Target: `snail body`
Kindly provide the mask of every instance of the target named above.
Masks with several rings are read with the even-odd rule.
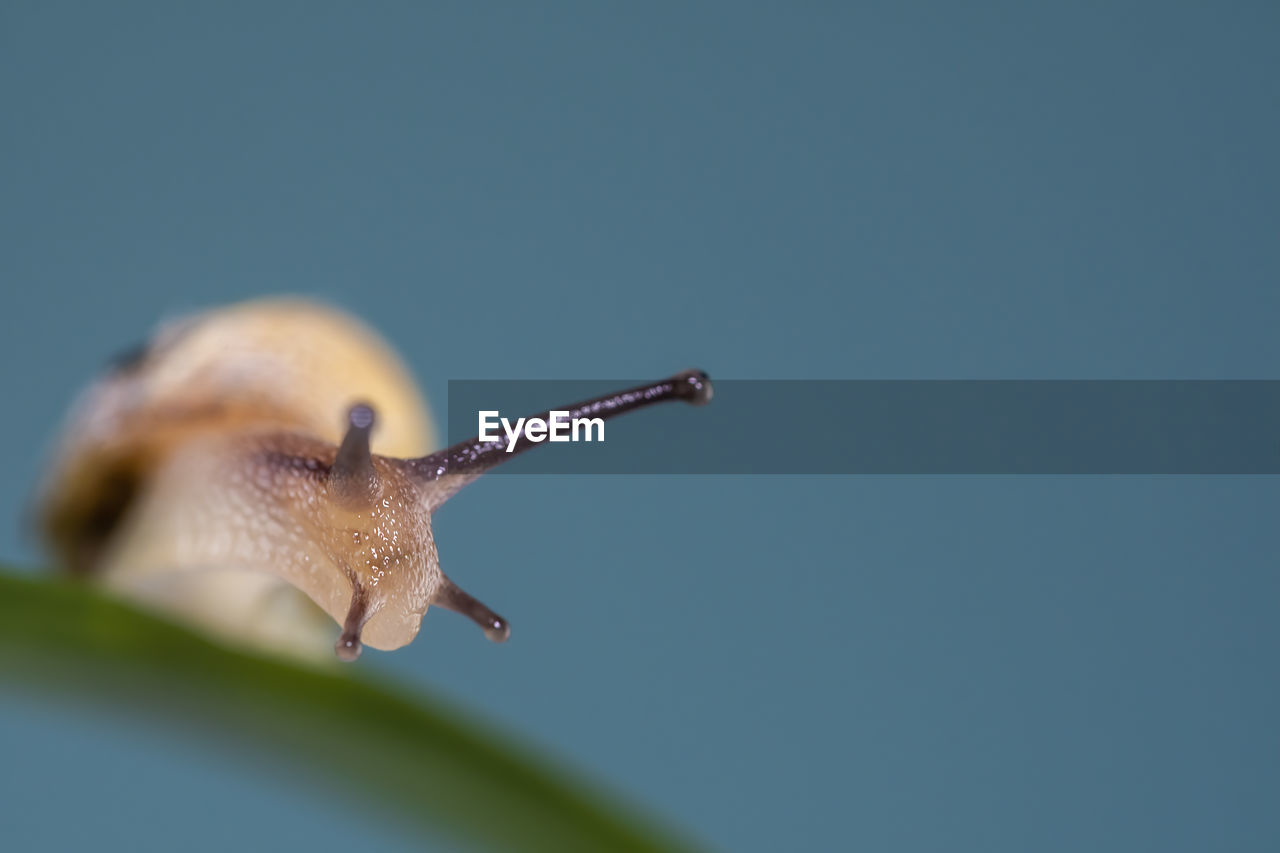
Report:
[[[231,306],[162,327],[147,347],[123,360],[90,388],[76,407],[41,491],[37,513],[43,538],[61,565],[149,605],[169,610],[213,631],[248,642],[308,654],[329,644],[334,620],[343,628],[335,648],[344,660],[358,656],[363,645],[388,651],[411,642],[431,604],[460,612],[482,625],[490,639],[502,641],[510,634],[507,622],[457,587],[441,570],[430,520],[435,508],[485,470],[532,445],[514,438],[468,441],[429,455],[435,439],[425,403],[400,359],[374,332],[340,311],[300,299],[268,299]],[[669,398],[704,403],[711,394],[705,374],[693,372],[580,404],[573,411],[607,417]]]

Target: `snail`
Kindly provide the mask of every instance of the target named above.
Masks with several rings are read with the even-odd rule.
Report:
[[[432,529],[432,512],[481,473],[534,445],[517,433],[488,441],[472,439],[435,452],[428,409],[401,360],[375,332],[340,310],[299,298],[271,298],[233,305],[162,325],[147,345],[119,359],[89,388],[73,411],[34,507],[42,538],[58,563],[74,574],[93,577],[112,590],[238,640],[306,655],[329,645],[335,620],[341,628],[335,647],[339,659],[354,660],[365,646],[386,651],[412,641],[429,606],[457,611],[480,625],[490,640],[506,641],[508,622],[455,584],[441,570]],[[686,371],[668,379],[565,407],[573,416],[605,419],[667,400],[706,404],[713,388],[701,371]]]

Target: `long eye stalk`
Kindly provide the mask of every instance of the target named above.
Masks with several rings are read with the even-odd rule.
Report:
[[[339,500],[351,507],[364,506],[372,503],[376,498],[379,486],[370,448],[370,437],[376,418],[374,410],[368,404],[357,404],[350,409],[348,415],[348,428],[330,471],[331,486]]]
[[[533,441],[523,440],[525,419],[513,433],[489,442],[477,437],[418,459],[386,461],[397,462],[413,479],[430,486],[425,490],[432,510],[482,473],[534,445]],[[381,487],[370,450],[370,434],[376,417],[370,407],[360,403],[349,410],[347,431],[330,470],[330,486],[337,500],[353,510],[376,501]],[[598,418],[603,420],[654,404],[674,400],[702,406],[712,398],[712,386],[705,372],[690,370],[666,379],[564,407],[570,418]],[[431,604],[460,613],[482,627],[490,641],[505,642],[511,630],[506,620],[458,587],[444,574]],[[351,601],[335,651],[342,660],[353,661],[362,653],[362,629],[372,614],[368,590],[353,576]],[[550,424],[550,410],[536,417]]]
[[[411,474],[421,482],[439,482],[441,486],[433,496],[433,509],[466,485],[488,470],[536,445],[525,439],[522,425],[512,437],[504,434],[495,440],[483,441],[477,436],[430,455],[404,461]],[[703,371],[689,370],[663,380],[584,401],[565,407],[571,420],[579,418],[599,418],[604,420],[661,402],[677,400],[694,405],[703,405],[710,401],[713,391],[711,381]],[[533,417],[549,423],[551,418],[549,410]]]

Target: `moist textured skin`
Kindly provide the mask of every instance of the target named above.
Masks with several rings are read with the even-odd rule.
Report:
[[[332,621],[319,619],[308,598],[341,623],[352,594],[352,579],[371,572],[380,589],[404,588],[407,605],[369,618],[367,642],[379,648],[402,645],[382,635],[413,637],[438,567],[426,509],[408,511],[404,492],[355,519],[341,519],[348,534],[366,537],[362,547],[340,548],[334,534],[318,535],[320,497],[306,476],[309,464],[329,466],[345,429],[347,408],[360,400],[379,412],[372,450],[392,456],[417,456],[433,448],[430,416],[408,370],[376,333],[343,312],[302,299],[284,298],[239,304],[163,325],[147,345],[128,355],[89,388],[75,407],[38,498],[37,516],[43,538],[62,568],[92,577],[134,598],[180,612],[211,628],[252,641],[329,651],[315,636],[332,633]],[[419,552],[408,546],[407,527],[414,527]]]
[[[365,505],[352,506],[334,497],[328,475],[337,449],[333,444],[292,434],[253,431],[190,442],[159,472],[107,555],[104,568],[108,584],[145,593],[151,587],[188,596],[209,572],[266,572],[300,590],[340,625],[346,618],[357,590],[366,607],[362,641],[375,649],[395,649],[414,639],[424,614],[441,585],[442,578],[424,492],[394,461],[373,456],[378,490]],[[253,625],[240,625],[234,630],[255,633]]]
[[[354,660],[364,645],[392,650],[413,640],[428,606],[436,605],[471,618],[496,643],[509,638],[509,624],[442,574],[431,527],[431,513],[465,484],[536,443],[511,433],[495,441],[469,439],[426,456],[433,439],[425,406],[404,366],[376,334],[343,313],[295,298],[241,304],[164,326],[150,344],[131,353],[89,389],[73,416],[42,493],[38,516],[47,545],[69,571],[89,576],[127,596],[245,642],[312,656],[327,648],[335,620],[342,628],[334,649],[341,659]],[[701,406],[712,398],[707,375],[693,370],[572,405],[572,416],[612,417],[670,399]]]

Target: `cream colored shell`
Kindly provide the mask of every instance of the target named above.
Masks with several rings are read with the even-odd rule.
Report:
[[[411,641],[440,576],[425,501],[412,501],[417,489],[398,469],[382,464],[386,500],[347,519],[323,497],[323,484],[305,470],[305,459],[328,465],[343,434],[350,405],[367,401],[379,414],[371,445],[374,453],[407,458],[433,450],[434,436],[428,411],[407,369],[377,334],[341,311],[309,301],[291,298],[254,301],[213,311],[163,326],[142,358],[115,370],[91,387],[74,412],[42,494],[40,513],[46,538],[65,564],[136,600],[176,612],[215,631],[254,643],[329,657],[335,620],[341,624],[352,596],[352,570],[392,595],[377,595],[363,641],[374,648],[394,648]],[[279,464],[282,449],[299,462]],[[103,513],[120,504],[119,519]]]

